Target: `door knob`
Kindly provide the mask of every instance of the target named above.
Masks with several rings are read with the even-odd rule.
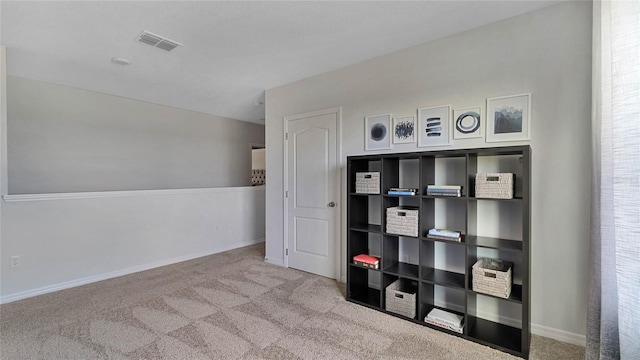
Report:
[[[334,202],[330,202],[328,205],[328,207],[332,207],[332,208],[336,206],[336,203]]]

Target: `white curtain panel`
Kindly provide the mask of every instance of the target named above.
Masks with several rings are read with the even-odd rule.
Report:
[[[640,0],[628,1],[594,1],[593,54],[593,158],[592,239],[591,286],[589,305],[586,359],[640,359],[640,20]]]

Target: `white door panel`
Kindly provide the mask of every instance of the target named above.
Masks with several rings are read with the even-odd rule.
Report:
[[[309,128],[292,134],[293,148],[293,156],[295,157],[293,191],[295,205],[297,209],[304,208],[314,208],[324,211],[329,198],[328,189],[328,184],[316,181],[326,177],[329,171],[328,154],[325,150],[329,143],[329,138],[328,129],[314,128]]]
[[[288,134],[286,171],[288,197],[286,201],[287,211],[287,226],[288,266],[335,279],[337,257],[335,251],[338,245],[339,208],[335,204],[339,197],[339,174],[337,154],[337,134],[338,112],[295,117],[286,119],[286,130]]]
[[[303,253],[307,255],[328,258],[329,256],[327,239],[329,238],[329,222],[328,220],[297,217],[294,224],[295,228],[295,236],[294,253]]]

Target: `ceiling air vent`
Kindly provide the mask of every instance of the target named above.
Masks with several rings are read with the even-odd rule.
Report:
[[[151,33],[147,31],[143,31],[138,37],[137,40],[141,42],[161,49],[167,51],[171,51],[177,47],[182,45],[182,44],[173,40],[170,40],[161,36]]]

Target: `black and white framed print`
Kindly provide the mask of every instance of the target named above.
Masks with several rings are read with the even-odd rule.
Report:
[[[481,106],[459,109],[454,109],[453,116],[453,139],[458,140],[456,139],[478,138],[483,136],[483,126]]]
[[[487,99],[487,121],[486,142],[516,141],[529,140],[530,126],[530,108],[531,104],[530,100],[531,94],[523,94],[491,98]]]
[[[403,116],[399,117],[393,117],[393,144],[416,143],[415,132],[415,116]]]
[[[448,105],[442,106],[418,109],[418,129],[417,146],[420,147],[446,145],[450,145],[450,132],[449,128],[450,122],[451,106]]]
[[[365,151],[374,150],[391,149],[391,114],[380,114],[382,115],[365,116]]]

